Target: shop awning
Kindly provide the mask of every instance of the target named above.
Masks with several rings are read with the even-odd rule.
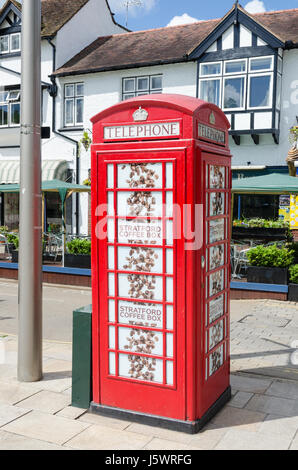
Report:
[[[295,177],[278,173],[273,173],[267,175],[237,179],[232,180],[232,192],[242,194],[298,194],[298,177]]]
[[[64,160],[44,160],[42,163],[42,180],[45,181],[53,180],[55,179],[65,181],[67,177],[68,162]],[[20,180],[20,164],[19,160],[0,160],[0,184],[18,184]]]
[[[63,181],[57,180],[53,180],[49,181],[42,181],[42,192],[58,192],[61,194],[65,194],[71,192],[90,192],[91,189],[90,186],[74,184],[75,183],[68,183]],[[19,184],[0,184],[0,193],[19,192],[20,188]]]

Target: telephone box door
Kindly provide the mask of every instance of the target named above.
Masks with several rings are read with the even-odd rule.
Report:
[[[97,152],[96,164],[98,204],[106,204],[106,219],[107,237],[98,237],[98,259],[100,276],[98,280],[99,306],[98,342],[99,368],[98,383],[94,385],[97,396],[95,400],[102,405],[172,418],[186,420],[185,393],[185,267],[183,237],[176,239],[175,234],[182,224],[175,206],[182,207],[185,196],[185,150],[151,150]],[[104,212],[103,217],[99,217],[99,226],[103,226]]]

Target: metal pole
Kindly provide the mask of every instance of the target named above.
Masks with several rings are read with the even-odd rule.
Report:
[[[42,377],[42,236],[41,155],[40,125],[41,105],[41,61],[40,42],[41,20],[41,5],[40,0],[25,0],[22,7],[22,62],[21,107],[21,150],[20,165],[21,171],[20,194],[20,237],[19,260],[19,319],[18,350],[18,380],[25,382],[39,381]]]

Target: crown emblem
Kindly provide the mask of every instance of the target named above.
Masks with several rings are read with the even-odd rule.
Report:
[[[210,115],[209,120],[210,124],[213,124],[214,125],[216,121],[215,116],[213,112],[213,110]]]
[[[140,106],[138,110],[137,110],[133,113],[133,117],[134,121],[146,121],[148,117],[148,112]]]

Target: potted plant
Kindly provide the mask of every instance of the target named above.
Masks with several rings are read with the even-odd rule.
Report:
[[[298,264],[294,264],[296,265],[292,265],[289,269],[289,280],[290,282],[288,288],[288,300],[291,301],[298,302]]]
[[[246,253],[249,261],[249,265],[247,269],[247,281],[250,282],[272,284],[288,284],[288,268],[293,264],[294,258],[294,254],[293,250],[290,250],[285,247],[279,249],[275,244],[270,246],[265,246],[261,245],[251,249]]]
[[[64,263],[66,267],[82,268],[91,269],[91,241],[88,239],[84,239],[76,238],[67,243],[67,253],[65,253]]]
[[[260,218],[246,219],[245,218],[241,220],[233,220],[232,237],[234,239],[260,239],[275,240],[286,239],[288,234],[289,228],[289,223],[281,219],[273,220],[275,219],[262,219]]]
[[[7,233],[6,236],[8,243],[9,252],[11,253],[12,259],[11,257],[11,262],[16,263],[18,263],[18,258],[19,240],[19,236],[16,234],[11,233]]]

